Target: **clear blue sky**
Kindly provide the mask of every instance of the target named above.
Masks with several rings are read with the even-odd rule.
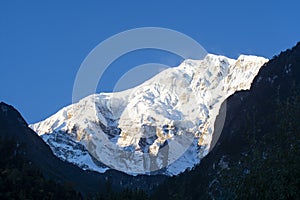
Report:
[[[20,111],[29,123],[35,122],[43,119],[54,113],[62,107],[71,103],[73,82],[77,71],[84,58],[97,44],[111,36],[125,30],[139,27],[154,26],[169,28],[182,32],[195,39],[210,53],[220,54],[235,58],[240,54],[254,54],[270,58],[281,51],[291,47],[300,41],[299,11],[300,5],[299,1],[266,1],[260,0],[242,1],[155,1],[28,1],[1,0],[0,8],[0,100],[13,105]],[[176,64],[171,55],[153,52],[148,55],[144,52],[137,52],[117,61],[105,80],[102,91],[110,91],[117,79],[110,75],[119,70],[128,70],[130,66],[150,62],[164,62],[171,65]]]

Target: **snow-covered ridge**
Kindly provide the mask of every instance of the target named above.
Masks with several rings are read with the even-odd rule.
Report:
[[[103,93],[90,95],[76,103],[62,109],[52,116],[45,120],[29,126],[40,135],[51,148],[55,155],[62,159],[73,163],[83,168],[103,172],[109,168],[113,168],[133,175],[140,174],[148,174],[153,171],[169,175],[176,175],[200,162],[200,159],[208,153],[214,130],[214,123],[222,102],[236,91],[250,89],[252,81],[263,64],[269,60],[261,57],[242,55],[236,60],[225,57],[209,54],[202,60],[186,60],[178,67],[166,69],[137,87],[117,93]]]

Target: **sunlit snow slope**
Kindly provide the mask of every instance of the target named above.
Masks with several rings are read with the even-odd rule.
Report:
[[[200,162],[201,158],[207,154],[210,146],[214,129],[214,123],[219,112],[222,102],[236,91],[250,89],[251,83],[261,67],[268,60],[261,57],[242,55],[236,60],[210,54],[202,60],[186,60],[178,67],[166,69],[142,84],[134,88],[122,92],[94,94],[87,97],[76,103],[62,109],[52,116],[45,120],[29,126],[37,132],[51,148],[54,154],[62,159],[75,164],[83,168],[103,172],[110,168],[116,169],[132,175],[158,173],[169,175],[175,175],[193,167]]]

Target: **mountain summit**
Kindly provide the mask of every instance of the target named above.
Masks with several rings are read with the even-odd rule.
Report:
[[[209,54],[202,60],[186,60],[177,67],[166,69],[137,87],[117,93],[103,93],[90,95],[76,103],[62,109],[52,116],[45,120],[30,126],[50,147],[55,155],[63,160],[73,163],[84,169],[94,170],[102,173],[111,168],[133,175],[158,173],[172,176],[180,173],[195,166],[208,152],[211,147],[215,126],[215,121],[222,104],[226,99],[237,91],[250,89],[253,80],[260,69],[268,60],[262,57],[241,55],[237,60]],[[222,122],[218,127],[222,130]]]

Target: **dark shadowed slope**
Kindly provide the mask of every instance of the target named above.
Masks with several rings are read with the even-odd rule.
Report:
[[[98,182],[104,182],[90,176],[87,181],[81,176],[82,170],[70,164],[63,162],[53,155],[51,150],[36,133],[29,129],[27,124],[22,117],[13,107],[8,105],[4,103],[0,103],[0,136],[2,141],[12,140],[18,144],[23,145],[23,154],[25,158],[32,162],[38,167],[45,177],[53,179],[63,183],[67,182],[71,184],[75,187],[80,191],[86,193],[92,192],[96,189],[89,187],[88,181],[89,183],[94,184],[98,183],[100,189],[102,185]],[[84,173],[90,173],[89,171]]]

